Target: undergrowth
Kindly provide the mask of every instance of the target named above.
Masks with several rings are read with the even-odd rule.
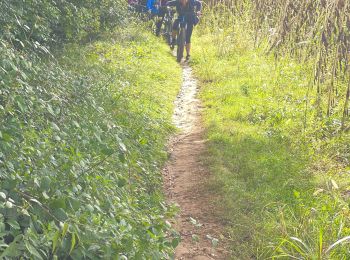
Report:
[[[165,204],[162,196],[160,168],[166,157],[164,150],[165,139],[173,130],[171,119],[173,104],[181,79],[180,70],[164,45],[139,26],[131,25],[126,28],[118,29],[113,33],[105,33],[103,40],[85,45],[69,43],[44,56],[21,55],[21,50],[12,49],[4,42],[0,51],[3,58],[1,62],[0,115],[0,258],[14,259],[19,257],[31,259],[154,259],[168,258],[178,241],[166,219],[172,215],[174,209]]]
[[[314,108],[317,104],[315,100],[316,91],[312,87],[312,65],[307,62],[301,63],[286,55],[277,60],[271,55],[266,54],[268,47],[267,41],[255,46],[254,33],[250,31],[245,20],[232,21],[229,26],[222,24],[213,25],[217,20],[208,16],[203,18],[204,25],[198,29],[193,42],[193,65],[202,86],[201,97],[205,105],[204,120],[207,127],[209,155],[207,160],[213,174],[211,188],[222,193],[220,205],[229,224],[229,231],[233,259],[267,259],[272,258],[293,259],[349,259],[350,253],[347,243],[350,235],[349,210],[349,133],[340,132],[342,111],[335,111],[331,117],[319,117]],[[341,92],[347,88],[345,83],[338,86]],[[322,98],[327,99],[326,93]]]

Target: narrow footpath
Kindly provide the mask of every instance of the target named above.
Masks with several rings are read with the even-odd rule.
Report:
[[[206,144],[204,138],[204,130],[201,120],[201,105],[200,101],[197,97],[198,87],[197,82],[193,76],[191,68],[187,65],[183,65],[183,84],[179,94],[175,103],[176,106],[173,118],[174,123],[182,132],[171,139],[168,147],[170,154],[170,159],[163,172],[164,177],[165,189],[169,203],[174,203],[178,204],[180,208],[180,212],[176,220],[175,227],[181,236],[181,243],[177,248],[175,254],[175,259],[189,259],[193,260],[218,259],[228,259],[227,242],[225,237],[224,228],[220,220],[216,218],[214,201],[211,194],[206,185],[210,174],[203,161],[204,155],[206,151]]]

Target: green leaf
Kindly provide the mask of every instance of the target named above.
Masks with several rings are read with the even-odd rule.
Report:
[[[2,134],[2,139],[6,142],[10,142],[12,140],[12,136],[9,134],[5,132],[3,133]]]
[[[53,235],[52,244],[52,253],[54,253],[57,247],[59,241],[60,235],[60,231],[58,231],[60,230],[56,231],[54,237]]]
[[[109,148],[110,147],[104,146],[101,150],[104,155],[108,156],[112,154],[113,154],[114,150]]]
[[[51,122],[51,124],[52,128],[56,130],[56,131],[60,131],[60,127],[59,129],[58,125],[55,124],[57,123]]]
[[[32,199],[34,198],[30,199],[31,202],[34,202],[39,205],[42,206],[42,203],[36,199]]]
[[[180,238],[179,237],[175,237],[174,239],[173,237],[171,244],[173,248],[176,248],[180,243]]]
[[[20,227],[18,223],[15,219],[9,219],[8,221],[7,219],[7,224],[8,224],[13,228],[16,230],[20,230]]]
[[[36,259],[43,259],[39,252],[36,249],[29,241],[25,241],[25,245],[32,257],[33,255],[35,258]]]
[[[0,225],[0,233],[4,233],[2,232],[6,231],[6,229],[5,222],[4,224],[1,220]]]
[[[57,209],[60,208],[65,209],[66,207],[66,203],[64,198],[59,198],[54,200],[50,203],[50,207],[53,209]]]
[[[25,102],[22,96],[16,96],[15,101],[16,99],[17,104],[20,109],[22,113],[26,112],[27,108],[25,104]]]
[[[40,188],[43,190],[49,190],[51,182],[51,181],[50,177],[46,176],[44,176],[41,180],[40,184]]]
[[[17,181],[15,180],[10,180],[8,179],[3,182],[2,183],[2,188],[4,188],[6,190],[12,190],[16,187],[17,183]]]
[[[119,160],[123,163],[127,162],[126,161],[125,155],[122,153],[118,155]]]
[[[66,221],[68,218],[68,216],[64,210],[65,209],[59,208],[57,210],[56,208],[53,212],[54,216],[59,220],[62,221]]]
[[[50,104],[48,104],[47,107],[48,112],[52,115],[55,116],[55,113]]]
[[[62,229],[62,237],[66,237],[65,236],[68,230],[69,226],[70,225],[66,222],[65,222]]]
[[[69,255],[70,255],[75,247],[76,243],[76,234],[74,233],[72,233],[71,244],[71,249],[70,247]]]
[[[45,192],[47,191],[43,191],[42,194],[45,199],[49,199],[51,197]]]
[[[127,183],[127,180],[123,178],[119,178],[117,184],[119,188],[120,188],[124,187]]]
[[[17,220],[19,224],[22,228],[26,228],[30,227],[30,216],[26,215],[20,215],[17,219]]]
[[[300,192],[296,190],[293,190],[294,197],[298,199],[299,197],[300,199]]]
[[[5,250],[0,256],[0,259],[2,259],[6,257],[12,257],[12,259],[21,255],[20,245],[19,241],[23,239],[23,235],[19,235],[15,237],[15,238],[9,245]]]
[[[77,199],[73,198],[69,198],[68,200],[68,204],[69,203],[71,208],[76,211],[79,210],[79,209],[81,205],[80,201]]]

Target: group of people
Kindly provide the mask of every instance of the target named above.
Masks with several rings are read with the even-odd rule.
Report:
[[[129,0],[129,5],[134,6],[136,11],[141,12],[149,12],[153,16],[159,17],[159,19],[156,25],[156,34],[159,35],[161,30],[165,15],[167,7],[174,7],[177,13],[177,17],[173,24],[171,48],[174,49],[176,42],[176,37],[181,19],[185,20],[187,26],[186,35],[186,58],[187,62],[190,58],[191,44],[191,39],[193,28],[199,21],[199,16],[201,15],[202,5],[199,0]]]

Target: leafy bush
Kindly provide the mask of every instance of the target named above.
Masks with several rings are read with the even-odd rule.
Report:
[[[172,213],[172,209],[165,204],[161,195],[161,179],[159,168],[166,155],[163,151],[165,139],[172,129],[170,122],[172,106],[171,100],[175,97],[179,83],[174,77],[179,70],[165,51],[160,51],[157,61],[150,59],[151,51],[154,46],[162,50],[161,45],[140,30],[124,28],[114,35],[109,35],[116,43],[97,43],[87,46],[61,45],[70,41],[76,41],[102,30],[111,29],[123,20],[123,7],[121,1],[26,1],[25,5],[19,1],[1,1],[0,6],[0,58],[0,258],[13,258],[58,259],[67,258],[80,259],[113,258],[156,259],[168,257],[177,242],[177,238],[172,239],[170,225],[165,221]],[[149,74],[148,69],[153,69],[154,74]]]
[[[125,21],[126,13],[126,2],[119,0],[120,1],[105,0],[101,1],[95,0],[81,0],[75,1],[71,0],[63,1],[40,0],[20,1],[5,0],[0,2],[0,36],[15,45],[16,47],[21,48],[28,45],[36,47],[37,44],[52,44],[56,42],[78,41],[87,37],[94,35],[102,30],[106,30],[111,29],[118,25],[120,25]]]

